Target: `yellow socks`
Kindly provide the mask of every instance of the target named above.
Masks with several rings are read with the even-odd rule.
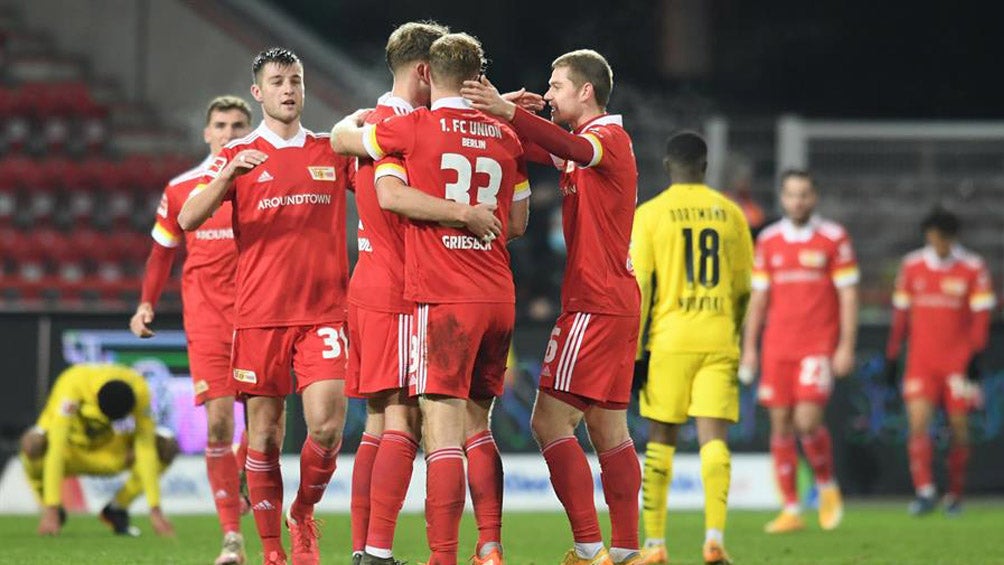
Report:
[[[729,449],[725,442],[721,440],[712,440],[704,445],[700,450],[701,470],[705,496],[705,519],[707,531],[719,533],[724,531],[726,522],[728,494],[730,486],[731,466],[731,457]]]
[[[643,521],[646,540],[663,540],[665,536],[665,530],[667,510],[667,499],[672,478],[672,466],[675,446],[651,442],[647,443],[643,475]]]

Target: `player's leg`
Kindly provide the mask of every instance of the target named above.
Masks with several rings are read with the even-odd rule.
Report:
[[[831,530],[839,526],[843,516],[842,495],[834,477],[833,457],[831,436],[823,421],[824,417],[825,405],[819,402],[809,401],[801,401],[795,406],[794,417],[795,427],[807,460],[814,473],[819,499],[819,522],[822,530]]]
[[[350,514],[351,518],[352,550],[354,555],[360,555],[365,551],[367,533],[369,526],[371,511],[371,487],[373,476],[374,464],[379,448],[384,429],[384,414],[387,400],[378,396],[366,399],[366,419],[362,436],[355,457],[351,482]]]
[[[457,563],[459,527],[464,508],[466,484],[463,447],[466,399],[427,394],[421,397],[419,403],[423,418],[423,433],[426,453],[427,475],[426,517],[428,542],[431,550],[429,565],[453,565]]]
[[[405,389],[398,389],[388,393],[384,417],[385,427],[373,467],[380,470],[373,475],[370,491],[370,516],[366,538],[365,554],[380,559],[391,559],[394,536],[398,518],[411,482],[414,462],[419,445],[421,422],[417,399],[410,397]]]
[[[614,563],[625,563],[639,555],[639,532],[638,527],[639,513],[638,498],[641,487],[641,469],[633,441],[630,436],[627,424],[626,407],[612,405],[594,405],[587,410],[584,416],[590,439],[598,455],[601,468],[601,482],[611,521],[611,540],[609,554]]]
[[[474,559],[486,559],[495,551],[500,557],[502,552],[501,539],[503,496],[503,468],[501,458],[490,428],[490,415],[494,401],[494,397],[488,399],[468,400],[466,417],[464,450],[467,458],[467,471],[469,487],[479,534]]]
[[[929,428],[933,417],[934,405],[931,401],[920,396],[916,396],[906,402],[906,406],[909,428],[908,450],[910,471],[916,494],[916,499],[909,505],[909,512],[914,515],[920,515],[928,513],[934,510],[936,503],[936,490],[932,474],[933,443],[929,433]],[[904,388],[908,387],[908,383],[904,383]]]
[[[705,497],[705,522],[706,534],[703,552],[705,563],[729,563],[730,561],[724,550],[724,535],[727,513],[727,503],[730,486],[731,455],[727,443],[727,429],[734,421],[717,418],[699,417],[696,420],[701,463],[701,471]]]
[[[776,518],[766,524],[764,528],[767,533],[786,533],[804,528],[797,490],[798,451],[794,425],[795,386],[800,363],[775,358],[765,349],[758,397],[761,404],[768,409],[770,424],[770,446],[776,481],[782,496],[783,506],[782,510]]]
[[[583,410],[586,406],[585,401],[569,394],[545,389],[538,392],[531,419],[531,428],[548,466],[551,483],[558,498],[564,508],[570,523],[575,544],[574,554],[580,559],[591,560],[598,557],[604,549],[593,497],[593,477],[585,454],[574,434],[576,428],[583,418]],[[579,408],[568,402],[579,402]]]
[[[115,494],[111,503],[111,509],[127,509],[143,492],[142,482],[139,475],[136,471],[134,457],[130,455],[129,460],[132,471],[126,481]],[[156,445],[158,460],[158,473],[162,476],[181,450],[176,439],[169,430],[159,430],[156,439]]]
[[[246,407],[248,415],[248,451],[246,465],[246,474],[253,515],[267,562],[285,562],[285,553],[281,539],[283,486],[279,458],[283,437],[285,414],[285,405],[283,397],[253,396],[246,399]]]
[[[956,374],[948,379],[945,394],[945,407],[947,414],[950,431],[950,445],[947,464],[948,486],[947,492],[944,498],[944,510],[949,515],[956,515],[961,513],[964,488],[970,453],[968,412],[970,407],[970,397],[969,384],[961,374]]]

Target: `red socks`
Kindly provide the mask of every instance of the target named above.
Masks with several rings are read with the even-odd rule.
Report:
[[[469,485],[477,526],[479,530],[478,549],[488,542],[501,543],[503,487],[503,470],[501,458],[491,432],[487,430],[473,436],[467,440],[464,447],[467,458],[467,470]]]
[[[948,456],[948,466],[947,464],[949,486],[948,493],[957,499],[961,499],[964,490],[967,467],[970,451],[969,446],[953,446],[950,450]]]
[[[351,500],[350,505],[352,540],[352,552],[360,552],[365,549],[370,518],[371,505],[370,498],[372,472],[381,441],[381,437],[363,432],[361,440],[355,458],[351,486]]]
[[[281,530],[283,499],[283,488],[278,449],[265,453],[250,449],[247,454],[246,471],[249,494],[255,521],[265,555],[274,550],[285,555],[281,540]]]
[[[801,443],[809,464],[813,470],[817,483],[830,483],[833,479],[833,461],[831,437],[826,427],[820,426],[813,434],[801,436]]]
[[[908,451],[911,474],[915,489],[919,492],[922,488],[933,489],[932,462],[932,442],[930,437],[925,433],[918,435],[910,436],[908,446]]]
[[[640,464],[633,441],[629,439],[619,446],[599,454],[599,460],[601,468],[601,477],[605,500],[609,509],[611,525],[611,548],[635,550],[639,548],[639,508],[638,499],[642,481]]]
[[[245,470],[248,450],[248,439],[247,432],[245,429],[241,434],[237,450],[235,454],[236,466],[239,471]]]
[[[205,451],[205,458],[208,478],[223,533],[240,532],[240,487],[238,469],[233,451],[229,441],[209,443]]]
[[[413,465],[418,449],[418,443],[411,435],[398,431],[390,430],[384,432],[373,466],[381,471],[372,478],[370,493],[370,513],[368,529],[365,536],[365,546],[389,551],[392,547],[397,520],[409,487],[413,470]]]
[[[796,482],[797,478],[796,473],[798,458],[796,443],[794,436],[772,436],[770,445],[777,483],[783,497],[785,505],[798,505],[798,496]]]
[[[427,455],[427,486],[426,509],[427,536],[432,555],[428,565],[456,565],[460,522],[464,509],[466,489],[463,448],[454,447],[435,450]]]
[[[564,507],[572,528],[574,541],[578,543],[593,543],[602,541],[594,500],[594,488],[592,474],[584,452],[573,435],[552,441],[541,449],[548,466],[552,485],[557,496]],[[630,527],[637,528],[637,521]]]
[[[317,443],[308,435],[301,449],[300,458],[300,481],[297,494],[290,509],[290,514],[294,520],[298,521],[302,518],[312,516],[314,506],[320,501],[335,470],[337,455],[341,445],[340,442],[332,448],[326,448]]]

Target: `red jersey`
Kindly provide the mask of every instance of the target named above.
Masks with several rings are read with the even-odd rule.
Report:
[[[156,243],[167,248],[176,248],[184,239],[187,252],[182,274],[183,321],[185,330],[189,336],[198,335],[223,336],[229,339],[233,329],[237,254],[232,227],[232,209],[229,202],[224,203],[198,230],[184,233],[177,220],[178,214],[189,196],[196,188],[212,162],[213,157],[209,156],[198,166],[172,179],[164,190],[157,212],[156,220],[151,234]]]
[[[637,198],[637,170],[631,139],[624,129],[620,115],[602,115],[574,131],[593,145],[594,155],[590,163],[582,164],[554,159],[561,172],[559,184],[563,197],[563,229],[567,252],[566,268],[562,288],[562,306],[564,311],[638,316],[640,311],[640,292],[630,261],[629,250],[632,227]]]
[[[983,348],[979,342],[985,342],[986,324],[974,328],[976,317],[991,310],[996,305],[990,277],[982,258],[956,245],[947,259],[942,259],[929,247],[907,254],[897,277],[893,300],[894,308],[909,312],[908,349],[908,364],[912,366],[938,366],[929,361],[950,360],[963,367],[975,351]],[[896,354],[902,336],[894,336]]]
[[[463,228],[455,228],[429,222],[409,222],[406,232],[406,266],[405,297],[420,303],[515,303],[515,293],[505,236],[512,201],[525,198],[530,194],[521,144],[509,126],[470,107],[461,97],[438,99],[430,110],[420,109],[408,115],[391,118],[366,128],[364,138],[367,150],[374,159],[380,159],[390,153],[405,157],[405,167],[390,163],[377,163],[376,178],[391,174],[430,195],[468,204],[498,203],[495,213],[503,224],[502,236],[487,244]]]
[[[330,147],[328,136],[301,129],[293,138],[284,141],[263,123],[247,137],[232,142],[223,149],[202,181],[208,184],[241,150],[254,149],[268,154],[267,161],[235,179],[224,200],[233,201],[233,229],[238,251],[235,315],[234,325],[236,329],[311,325],[345,320],[348,271],[345,220],[345,194],[350,174],[350,160],[335,153]]]
[[[374,162],[370,159],[359,158],[357,162],[357,168],[354,182],[356,202],[359,216],[358,235],[358,259],[349,284],[348,299],[352,304],[376,311],[410,314],[414,312],[414,303],[404,298],[405,264],[405,229],[407,219],[399,215],[382,209],[379,204],[374,185]],[[389,117],[411,113],[414,109],[406,100],[386,94],[380,98],[376,107],[367,119],[367,124],[375,124]],[[395,157],[385,157],[384,162],[403,165],[403,161]]]
[[[860,278],[852,243],[845,229],[835,222],[813,217],[803,226],[799,227],[786,218],[765,228],[759,236],[755,247],[752,289],[770,293],[762,348],[776,358],[798,360],[808,356],[832,354],[838,344],[840,329],[839,301],[837,289],[857,284]]]

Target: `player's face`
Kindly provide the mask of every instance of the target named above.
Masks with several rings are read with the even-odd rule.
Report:
[[[549,88],[543,97],[551,108],[551,118],[553,122],[568,125],[575,125],[584,111],[585,84],[581,87],[576,87],[569,77],[569,68],[560,66],[553,69],[549,84]]]
[[[944,233],[937,229],[928,229],[925,233],[925,238],[927,242],[935,251],[939,257],[948,257],[951,251],[952,246],[954,243],[954,238]]]
[[[818,198],[810,180],[798,177],[790,177],[784,182],[781,192],[781,204],[785,214],[789,219],[797,224],[802,224],[808,221],[813,214]]]
[[[212,154],[216,154],[230,141],[246,136],[250,129],[250,123],[248,117],[241,111],[236,109],[224,110],[226,111],[216,110],[211,113],[209,122],[204,130],[204,140],[210,147]]]
[[[256,83],[252,85],[251,91],[256,101],[262,104],[264,113],[269,117],[286,124],[290,124],[298,120],[302,113],[304,98],[303,66],[299,64],[284,66],[270,62],[261,69],[259,78]]]

